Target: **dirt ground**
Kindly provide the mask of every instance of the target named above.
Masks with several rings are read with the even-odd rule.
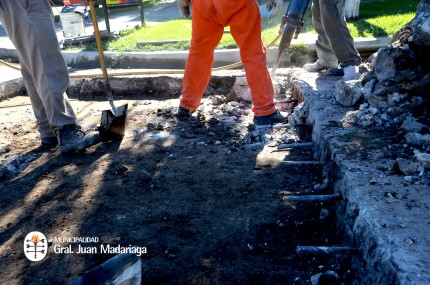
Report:
[[[199,114],[190,122],[179,122],[174,115],[179,100],[130,100],[126,135],[123,140],[97,145],[87,150],[85,155],[70,157],[61,156],[57,150],[43,151],[38,147],[39,141],[29,100],[25,97],[17,97],[0,103],[1,130],[0,139],[0,256],[0,278],[2,284],[65,284],[112,257],[112,254],[67,254],[54,252],[55,240],[49,247],[47,256],[41,262],[31,262],[25,258],[22,250],[24,237],[31,231],[40,231],[52,240],[61,237],[98,237],[101,244],[147,247],[147,253],[142,256],[142,284],[310,284],[310,276],[333,269],[346,285],[355,279],[351,256],[311,257],[295,254],[295,245],[342,245],[342,239],[337,230],[332,206],[319,204],[312,208],[283,202],[282,195],[314,193],[322,181],[322,166],[290,166],[282,160],[312,160],[312,149],[293,149],[280,152],[275,150],[278,144],[309,141],[307,128],[253,128],[249,103],[237,102],[220,105],[210,98],[205,98]],[[100,120],[100,110],[109,108],[107,103],[71,100],[84,128],[92,131]],[[329,211],[328,218],[320,216],[322,207]]]

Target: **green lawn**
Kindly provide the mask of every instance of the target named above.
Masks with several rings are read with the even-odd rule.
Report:
[[[417,5],[419,0],[379,0],[375,1],[362,3],[360,7],[360,18],[354,21],[350,21],[348,25],[351,31],[352,37],[377,37],[391,35],[414,17]],[[159,24],[155,26],[148,26],[123,32],[120,38],[113,40],[107,41],[103,43],[105,50],[122,52],[129,51],[149,51],[170,50],[172,51],[189,49],[189,43],[181,43],[158,45],[147,45],[143,47],[138,47],[135,43],[145,41],[186,40],[190,40],[191,36],[191,19],[178,19]],[[263,19],[263,23],[262,38],[266,44],[272,41],[278,33],[283,11],[275,19],[270,22],[266,19]],[[237,46],[232,37],[229,33],[225,33],[217,49],[237,48]],[[310,7],[305,16],[305,24],[302,33],[310,32],[315,33],[312,26]],[[95,44],[87,44],[81,46],[70,48],[73,49],[96,50]]]
[[[388,36],[393,34],[401,27],[409,21],[415,16],[417,6],[420,1],[418,0],[410,0],[406,1],[398,0],[381,0],[367,3],[362,3],[360,7],[360,19],[348,23],[352,36],[355,37],[362,36],[367,37],[374,36],[372,37]]]

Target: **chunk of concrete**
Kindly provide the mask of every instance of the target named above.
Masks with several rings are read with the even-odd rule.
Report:
[[[251,97],[251,93],[249,88],[248,83],[245,77],[237,77],[235,82],[230,92],[227,96],[226,99],[228,101],[235,101],[239,102],[244,101],[250,102],[252,101]]]
[[[18,78],[10,80],[4,82],[0,82],[0,101],[10,98],[14,97],[21,94],[25,94],[26,91],[24,83],[22,76],[21,78]]]
[[[430,168],[430,154],[426,153],[421,153],[420,151],[416,150],[415,149],[414,154],[415,160],[419,163],[425,168]]]
[[[372,106],[379,108],[387,108],[396,106],[400,103],[405,101],[408,97],[408,95],[406,94],[401,94],[397,92],[396,92],[389,94],[379,95],[375,92],[371,94],[366,93],[365,98]]]
[[[418,122],[417,121],[415,118],[411,117],[407,117],[403,123],[400,129],[406,133],[417,133],[421,131],[421,129],[426,127],[426,126]]]
[[[412,175],[416,173],[419,167],[418,163],[402,158],[397,158],[396,160],[396,164],[400,172],[405,175]]]
[[[352,80],[346,81],[340,80],[335,83],[336,93],[335,92],[336,100],[337,102],[346,107],[352,106],[355,105],[362,95],[362,88],[361,81],[359,80]]]
[[[426,0],[422,0],[418,5],[416,15],[412,22],[413,28],[413,35],[412,40],[416,45],[420,45],[428,47],[430,46],[430,20],[429,16],[430,8],[430,1]]]
[[[430,134],[422,135],[418,133],[409,133],[405,135],[406,140],[408,144],[420,146],[426,145],[430,145]]]
[[[410,81],[417,77],[415,71],[417,64],[416,58],[413,52],[408,49],[388,47],[384,47],[379,49],[374,68],[375,75],[379,81],[383,81],[388,80],[392,82],[400,82],[406,80]]]
[[[128,285],[141,285],[141,257],[134,254],[126,253],[128,254],[119,254],[103,263],[99,266],[79,277],[73,281],[72,285],[93,285],[97,284]]]

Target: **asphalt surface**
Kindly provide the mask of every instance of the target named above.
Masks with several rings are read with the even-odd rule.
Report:
[[[109,24],[111,32],[116,32],[132,28],[141,25],[141,19],[139,6],[123,6],[126,8],[111,8],[108,10],[109,18]],[[157,4],[150,8],[144,9],[144,19],[145,25],[153,25],[174,19],[182,18],[177,7],[176,0],[162,0]],[[188,54],[182,52],[166,55],[162,52],[155,55],[150,55],[150,61],[155,62],[156,68],[182,68]],[[16,57],[15,49],[12,43],[7,36],[0,21],[0,58]],[[216,55],[215,59],[220,65],[229,64],[240,61],[239,53],[233,50],[232,52],[226,51],[222,51],[220,55]],[[0,84],[21,77],[20,72],[4,66],[0,64]],[[72,52],[67,52],[62,54],[64,54],[67,64],[72,67],[76,67],[70,62],[78,62],[82,63],[80,56]],[[90,16],[84,20],[84,31],[86,35],[92,35],[94,30]],[[55,22],[55,28],[59,44],[64,40],[63,27],[60,22]],[[136,60],[145,66],[149,66],[142,57],[148,57],[143,53],[139,53],[131,57],[131,61]],[[98,19],[99,31],[106,30],[105,18],[101,15]],[[259,7],[263,18],[268,18],[271,14],[265,11],[265,2]],[[314,34],[309,38],[302,34],[300,38],[305,40],[305,43],[315,43]],[[61,14],[62,7],[53,7],[53,13],[57,16]],[[93,55],[86,55],[85,58],[93,58],[93,62],[98,62],[96,51]],[[275,57],[275,53],[273,52],[268,54],[268,61],[273,61]],[[172,64],[163,62],[169,57],[175,57]],[[110,53],[106,52],[105,56],[109,62]],[[94,68],[89,64],[83,68]],[[282,7],[283,12],[287,7]],[[284,3],[285,6],[289,3]]]
[[[138,6],[128,6],[125,8],[109,8],[109,16],[111,31],[117,31],[127,29],[141,24],[141,20]],[[146,25],[153,25],[162,22],[181,17],[176,5],[176,0],[163,0],[159,3],[151,8],[144,9],[144,17]],[[93,30],[91,20],[89,17],[88,19],[84,21],[86,34],[92,34]],[[60,22],[55,22],[55,29],[60,41],[63,36],[63,28]],[[3,27],[0,21],[0,42],[2,46],[4,41],[9,41]],[[100,30],[105,30],[106,28],[104,17],[98,17],[98,22]],[[52,7],[54,15],[60,15],[62,7]]]
[[[141,24],[141,19],[138,5],[132,7],[109,9],[109,23],[111,32],[119,31],[142,25]],[[163,0],[156,5],[150,8],[144,10],[145,25],[155,25],[158,23],[181,17],[176,4],[176,0]],[[21,77],[20,72],[11,69],[0,64],[0,82],[4,82]],[[14,49],[14,47],[7,35],[1,23],[0,24],[0,48]],[[64,38],[63,31],[63,27],[60,22],[55,22],[54,24],[59,42],[61,42]],[[90,35],[94,32],[90,16],[84,22],[86,35]],[[98,17],[98,24],[101,31],[106,29],[106,25],[104,17]],[[60,15],[62,7],[53,7],[53,11],[54,15]]]

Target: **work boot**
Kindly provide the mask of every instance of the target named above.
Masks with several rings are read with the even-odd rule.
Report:
[[[288,117],[284,117],[278,110],[274,113],[269,115],[263,116],[254,116],[254,120],[253,120],[255,125],[273,125],[273,124],[286,122],[287,118]]]
[[[191,118],[192,111],[186,109],[180,106],[179,106],[177,114],[177,118],[181,120],[186,120],[190,118]]]
[[[344,76],[344,71],[342,66],[338,66],[340,67],[335,67],[327,69],[326,75],[327,74],[329,76]]]
[[[81,127],[75,124],[66,125],[61,128],[58,132],[60,151],[61,153],[66,155],[69,154],[80,153],[85,151],[85,132],[81,130]]]
[[[345,65],[340,65],[337,67],[328,69],[326,74],[330,76],[336,76],[340,77],[342,76],[344,80],[355,80],[359,79],[360,75],[358,68],[359,67],[355,65],[351,65],[343,66]]]
[[[317,61],[313,63],[304,64],[303,69],[309,72],[314,73],[320,72],[328,68],[330,68],[321,64]]]
[[[41,146],[42,148],[47,150],[55,148],[58,144],[58,140],[57,137],[44,137],[42,138],[41,139]]]

